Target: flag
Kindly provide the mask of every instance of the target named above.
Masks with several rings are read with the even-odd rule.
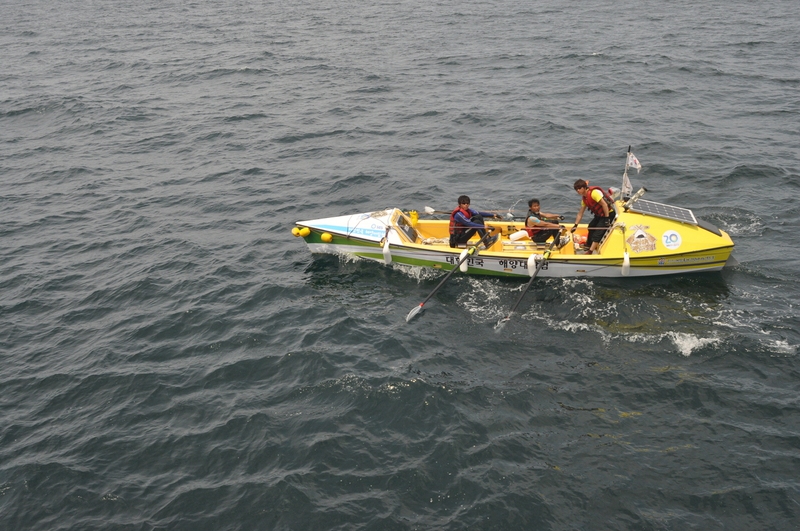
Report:
[[[623,175],[623,180],[621,192],[619,196],[626,199],[631,197],[632,191],[632,185],[628,177],[627,172],[627,168]]]
[[[626,166],[628,167],[632,167],[637,169],[637,174],[641,169],[642,167],[639,161],[636,157],[632,152],[628,152],[627,157],[627,161]]]

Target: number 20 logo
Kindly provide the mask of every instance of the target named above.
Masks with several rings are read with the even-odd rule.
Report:
[[[662,242],[665,247],[672,250],[679,248],[681,246],[682,240],[680,234],[675,231],[670,230],[664,233],[662,237]]]

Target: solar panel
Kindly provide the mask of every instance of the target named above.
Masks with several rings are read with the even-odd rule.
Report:
[[[628,209],[632,212],[656,216],[681,222],[697,225],[698,223],[692,211],[688,209],[664,204],[646,200],[640,199]]]

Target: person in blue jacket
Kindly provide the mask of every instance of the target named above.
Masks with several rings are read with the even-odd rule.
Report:
[[[496,219],[501,219],[500,216],[494,213],[477,211],[470,208],[470,197],[463,195],[458,198],[458,208],[452,211],[450,217],[450,247],[456,247],[467,242],[476,232],[484,243],[486,249],[496,242],[500,235],[497,235],[487,238],[487,230],[491,230],[484,223],[484,218],[490,217]]]

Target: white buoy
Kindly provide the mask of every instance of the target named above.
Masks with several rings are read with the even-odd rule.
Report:
[[[543,257],[541,255],[533,254],[529,256],[527,265],[528,267],[528,272],[529,276],[533,277],[535,273],[537,266],[537,261]]]
[[[385,264],[388,265],[392,263],[392,258],[389,245],[389,241],[387,237],[384,242],[383,249],[383,255]]]
[[[467,260],[464,258],[466,257],[468,253],[468,249],[466,249],[460,253],[459,259],[461,263],[459,267],[461,272],[467,273],[466,272],[468,271],[468,267]]]

